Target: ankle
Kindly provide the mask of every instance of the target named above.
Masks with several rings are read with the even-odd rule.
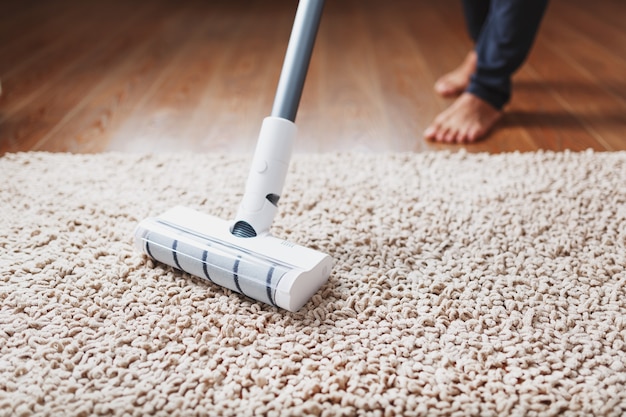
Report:
[[[466,56],[466,57],[462,65],[465,68],[467,72],[471,74],[471,73],[475,72],[477,65],[477,58],[478,60],[477,54],[475,50],[470,50]]]

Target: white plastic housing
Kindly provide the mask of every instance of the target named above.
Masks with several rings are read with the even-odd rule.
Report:
[[[267,198],[272,195],[280,198],[287,173],[297,130],[296,124],[283,118],[269,116],[265,118],[263,122],[246,185],[244,195],[236,216],[236,221],[244,221],[253,227],[257,235],[268,233],[278,207]]]
[[[298,311],[327,281],[332,267],[332,259],[327,254],[276,238],[268,234],[251,238],[242,238],[231,235],[231,223],[184,207],[176,207],[157,217],[143,220],[135,229],[135,245],[138,250],[146,253],[154,259],[257,300],[294,312]]]

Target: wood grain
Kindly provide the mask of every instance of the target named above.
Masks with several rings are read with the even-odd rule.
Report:
[[[18,2],[3,1],[3,13],[0,17],[0,77],[4,91],[0,99],[0,154],[28,150],[83,152],[124,151],[252,152],[262,119],[269,114],[295,11],[294,1],[229,0],[135,1],[26,0]],[[430,1],[426,0],[332,0],[326,5],[297,120],[299,131],[296,152],[362,151],[367,152],[391,152],[465,149],[470,152],[498,152],[571,149],[626,150],[626,3],[616,0],[552,0],[529,59],[514,78],[514,93],[502,120],[485,141],[463,147],[425,142],[421,134],[435,116],[452,102],[435,95],[432,85],[439,76],[457,66],[472,45],[464,27],[461,5],[457,0]]]

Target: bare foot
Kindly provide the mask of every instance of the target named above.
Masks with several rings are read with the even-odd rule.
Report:
[[[461,95],[452,105],[437,116],[433,122],[424,132],[424,138],[438,142],[455,143],[462,143],[473,142],[485,136],[500,118],[503,113],[475,95],[466,92]]]
[[[453,97],[463,93],[469,84],[471,76],[476,69],[477,56],[476,52],[472,50],[467,55],[465,59],[459,67],[443,76],[437,80],[434,86],[435,91],[444,97]]]

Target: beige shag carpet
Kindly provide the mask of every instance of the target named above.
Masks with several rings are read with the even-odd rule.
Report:
[[[227,219],[235,214],[248,170],[249,156],[194,154],[148,155],[113,154],[85,155],[30,153],[5,155],[0,161],[0,416],[48,415],[53,416],[229,416],[261,415],[274,416],[532,416],[577,415],[619,416],[626,414],[626,153],[541,153],[489,155],[460,153],[295,155],[273,234],[331,254],[336,261],[330,280],[299,313],[290,313],[264,305],[153,262],[132,250],[132,233],[137,221],[181,204]]]

